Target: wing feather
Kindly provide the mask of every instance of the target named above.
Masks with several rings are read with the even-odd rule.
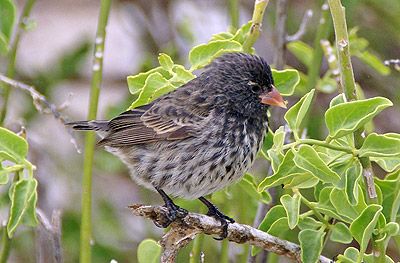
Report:
[[[97,143],[100,146],[120,147],[165,140],[173,140],[182,139],[200,134],[201,121],[206,117],[204,113],[200,116],[193,112],[186,112],[185,108],[174,105],[165,101],[159,101],[156,104],[154,100],[152,103],[139,107],[123,113],[110,121],[109,126],[111,129],[108,135]]]

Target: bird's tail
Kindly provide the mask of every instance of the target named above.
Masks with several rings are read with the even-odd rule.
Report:
[[[109,121],[102,121],[94,120],[92,121],[81,121],[65,123],[65,125],[70,126],[75,130],[80,130],[87,131],[89,130],[100,131],[106,132],[110,130],[109,123]]]

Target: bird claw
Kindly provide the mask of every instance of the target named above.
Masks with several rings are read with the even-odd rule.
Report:
[[[154,221],[154,223],[157,227],[162,228],[166,228],[173,222],[178,218],[185,218],[183,217],[187,216],[188,212],[187,210],[182,208],[178,206],[173,203],[168,203],[162,206],[165,207],[169,210],[168,211],[165,215],[166,216],[166,220],[163,222],[158,222]]]
[[[222,234],[217,238],[214,237],[215,240],[222,240],[226,238],[228,234],[228,225],[229,223],[233,223],[236,221],[230,217],[227,216],[220,212],[216,206],[209,201],[203,197],[200,197],[199,200],[203,202],[208,208],[208,212],[205,214],[212,217],[221,222]]]
[[[227,237],[228,233],[228,227],[229,223],[233,223],[236,221],[232,218],[227,216],[222,213],[215,207],[214,208],[216,209],[209,209],[209,210],[206,215],[213,217],[217,220],[221,222],[222,234],[217,238],[218,237],[214,237],[214,239],[219,241],[224,239]]]

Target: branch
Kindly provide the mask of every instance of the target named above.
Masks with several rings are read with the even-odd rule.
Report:
[[[51,113],[56,119],[60,120],[62,124],[66,124],[66,118],[58,112],[67,107],[69,100],[61,105],[62,106],[57,107],[49,102],[46,97],[36,90],[34,87],[12,79],[0,74],[0,81],[14,88],[17,88],[27,92],[31,95],[35,108],[41,113]],[[71,137],[70,141],[74,146],[77,151],[80,152],[80,150],[77,144],[73,130],[69,126],[62,125],[66,127]]]
[[[41,209],[37,208],[36,213],[39,224],[37,228],[35,229],[36,233],[36,242],[37,258],[37,262],[47,262],[62,263],[63,261],[62,247],[61,234],[61,210],[54,210],[52,216],[51,221],[47,218],[45,214]]]
[[[255,3],[252,19],[252,23],[250,31],[243,44],[243,51],[247,53],[251,52],[251,48],[257,39],[260,35],[261,28],[263,16],[265,9],[269,2],[269,0],[256,0]]]
[[[305,13],[303,17],[302,23],[301,23],[299,28],[297,32],[294,34],[290,36],[288,34],[286,37],[286,42],[289,42],[298,40],[302,38],[302,37],[305,33],[309,23],[311,19],[313,14],[312,10],[308,9]]]
[[[196,235],[203,233],[209,235],[222,235],[221,223],[212,217],[206,215],[189,212],[187,216],[183,218],[177,218],[170,226],[170,230],[161,238],[159,242],[164,249],[161,259],[161,263],[171,263],[175,262],[176,257],[180,249],[192,241]],[[228,232],[227,241],[234,242],[240,244],[249,244],[269,251],[297,262],[301,262],[301,253],[299,245],[280,239],[250,226],[236,223],[232,223],[228,225]],[[168,210],[162,206],[148,206],[135,204],[128,207],[133,210],[133,215],[144,217],[152,220],[156,223],[160,225],[164,222],[169,221],[167,216]],[[319,262],[326,263],[333,262],[329,259],[320,255]]]

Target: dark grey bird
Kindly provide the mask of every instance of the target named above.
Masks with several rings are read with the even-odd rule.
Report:
[[[94,130],[103,138],[97,143],[119,157],[130,169],[132,178],[139,184],[159,192],[163,199],[168,210],[169,221],[161,226],[166,227],[176,218],[178,213],[186,215],[187,211],[174,204],[167,194],[188,199],[199,198],[209,209],[207,214],[220,220],[225,232],[220,238],[226,237],[227,222],[234,222],[233,219],[221,213],[213,204],[203,197],[239,181],[252,165],[267,133],[267,110],[270,105],[286,108],[284,101],[275,87],[270,68],[263,58],[253,55],[241,53],[228,53],[217,58],[196,78],[175,90],[161,96],[150,103],[125,112],[111,120],[102,121],[97,120],[73,122],[66,124],[77,130]]]

